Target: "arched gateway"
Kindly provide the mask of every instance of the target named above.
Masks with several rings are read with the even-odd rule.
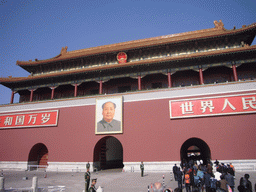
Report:
[[[30,151],[28,159],[28,170],[34,170],[38,168],[43,168],[48,166],[48,151],[47,147],[43,144],[41,143],[37,143],[39,144],[35,144]]]
[[[182,163],[185,161],[188,162],[191,160],[202,160],[204,165],[205,164],[208,162],[206,161],[211,159],[211,154],[210,149],[206,142],[198,138],[191,138],[187,140],[183,143],[183,144],[180,151],[180,155]]]
[[[108,136],[99,140],[95,146],[94,151],[94,157],[93,161],[94,163],[94,167],[98,169],[99,170],[109,169],[116,168],[123,168],[123,149],[122,145],[119,140],[114,137],[110,136]]]

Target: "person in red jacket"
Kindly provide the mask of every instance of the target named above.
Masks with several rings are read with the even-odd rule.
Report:
[[[187,170],[184,176],[186,191],[187,192],[191,192],[190,178],[190,174],[188,170]]]

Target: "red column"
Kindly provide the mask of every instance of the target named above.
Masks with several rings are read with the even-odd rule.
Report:
[[[100,80],[99,89],[99,94],[102,94],[103,92],[103,84],[102,80]]]
[[[30,102],[34,101],[33,100],[33,97],[34,89],[30,90],[31,93],[30,94]]]
[[[172,87],[171,80],[171,73],[169,72],[167,73],[168,77],[168,87],[171,88]]]
[[[234,80],[237,81],[238,81],[238,78],[236,69],[236,65],[232,65],[233,72]]]
[[[13,91],[12,91],[10,104],[13,104],[14,98],[14,96],[15,92]]]
[[[77,84],[73,85],[75,86],[74,91],[74,97],[77,97],[77,89],[78,85]]]
[[[139,74],[138,79],[138,90],[141,90],[141,76]]]
[[[56,87],[50,87],[52,91],[51,92],[51,98],[53,101],[54,97],[54,92]]]
[[[202,68],[199,68],[199,72],[200,80],[200,85],[204,84],[203,73]]]

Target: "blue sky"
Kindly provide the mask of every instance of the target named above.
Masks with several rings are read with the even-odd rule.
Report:
[[[68,51],[76,50],[110,44],[165,35],[210,28],[214,27],[213,20],[222,20],[226,29],[240,28],[244,25],[248,25],[256,22],[256,0],[104,0],[60,0],[27,0],[23,1],[13,0],[0,0],[0,77],[20,77],[30,75],[24,70],[15,64],[17,60],[24,61],[39,59],[48,59],[59,54],[62,47],[68,46]],[[0,104],[6,104],[10,102],[11,95],[11,91],[0,84]],[[14,102],[18,102],[18,97],[16,93]],[[256,44],[255,40],[252,44]]]

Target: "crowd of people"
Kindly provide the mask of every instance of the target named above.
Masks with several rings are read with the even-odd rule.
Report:
[[[210,160],[205,164],[201,161],[197,161],[191,160],[187,163],[184,159],[179,168],[176,164],[173,167],[174,180],[178,182],[178,187],[173,190],[170,188],[166,188],[162,183],[158,182],[154,183],[151,187],[154,192],[182,192],[184,187],[187,192],[235,192],[235,169],[232,163],[227,164],[221,163],[217,160],[213,164]],[[89,184],[90,182],[90,174],[89,170],[90,166],[89,161],[86,166],[87,170],[85,174],[85,192],[95,192],[102,191],[101,186],[97,190],[95,186],[97,179],[92,179],[91,187]],[[252,185],[249,179],[251,175],[245,174],[239,181],[239,185],[236,189],[240,192],[252,192]],[[141,177],[145,176],[144,175],[144,165],[142,161],[140,165],[141,173]],[[255,192],[256,190],[256,183],[255,185]]]
[[[174,178],[178,183],[178,188],[182,189],[184,187],[186,190],[186,192],[204,192],[202,191],[211,192],[235,192],[235,169],[232,163],[227,164],[221,163],[217,160],[213,164],[210,160],[205,164],[199,161],[194,162],[192,159],[188,162],[184,161],[179,168],[176,164],[173,167]],[[249,179],[249,174],[245,174],[240,180],[238,188],[238,192],[252,192],[252,185]]]

